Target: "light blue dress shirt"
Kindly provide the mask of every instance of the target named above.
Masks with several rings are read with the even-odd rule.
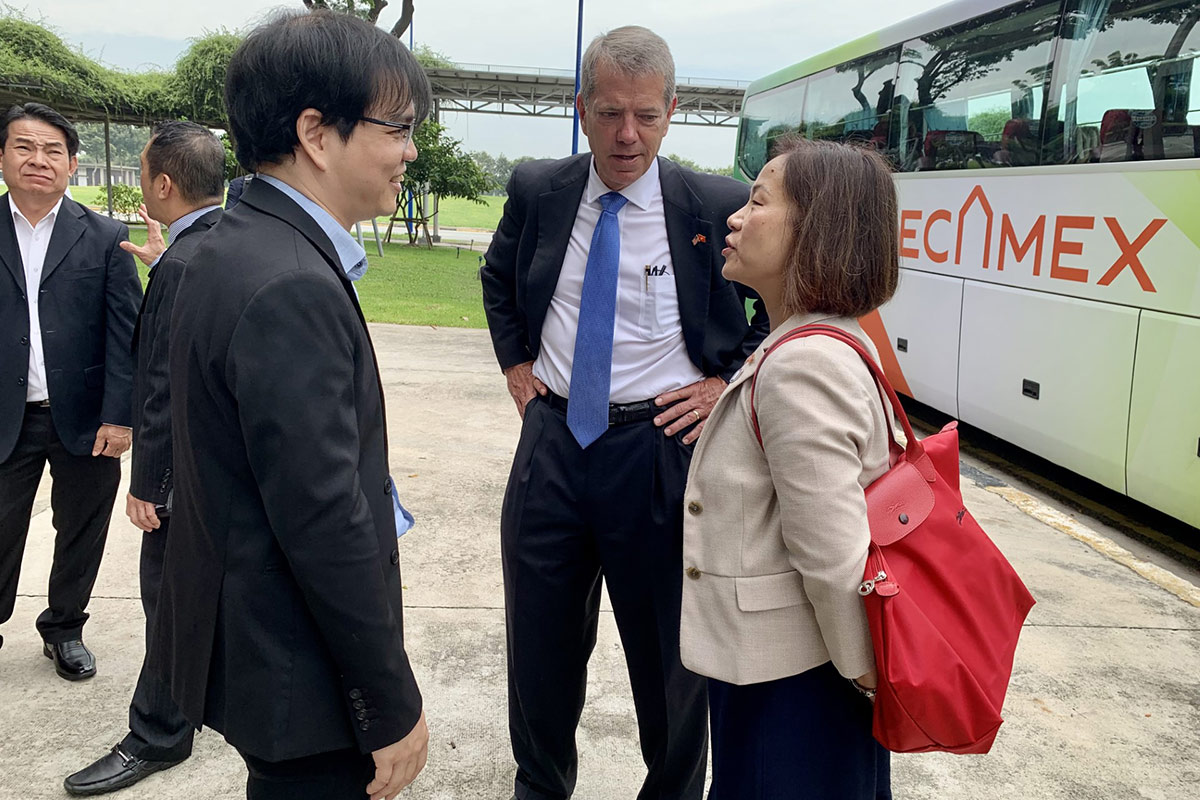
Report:
[[[367,269],[365,250],[349,232],[345,229],[326,211],[310,199],[279,179],[269,175],[257,173],[254,180],[261,180],[282,192],[299,205],[318,225],[328,237],[333,245],[341,267],[351,281],[356,281],[364,275]],[[401,505],[396,492],[396,482],[391,480],[391,492],[397,537],[401,536],[414,526],[414,517]]]
[[[213,210],[221,208],[221,205],[210,205],[191,212],[183,216],[168,225],[168,244],[175,242],[179,236],[201,217]],[[148,269],[153,270],[157,265],[166,251],[163,252],[149,265]]]

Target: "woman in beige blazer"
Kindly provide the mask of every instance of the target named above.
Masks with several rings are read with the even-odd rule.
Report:
[[[724,276],[755,288],[767,305],[772,331],[727,387],[707,421],[691,463],[685,501],[681,650],[684,666],[709,678],[714,775],[709,800],[885,800],[891,797],[888,755],[871,737],[871,691],[875,684],[873,651],[859,587],[870,540],[863,489],[889,467],[889,435],[883,405],[867,367],[849,346],[825,336],[787,342],[762,363],[764,351],[791,329],[817,321],[846,330],[875,352],[857,320],[890,298],[898,278],[896,197],[887,162],[873,151],[833,143],[787,140],[757,178],[747,205],[730,217]],[[750,388],[758,370],[754,404],[763,440],[761,448],[751,427]]]

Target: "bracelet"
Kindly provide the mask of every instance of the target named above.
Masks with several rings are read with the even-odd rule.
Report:
[[[850,678],[849,681],[856,691],[857,691],[871,702],[875,701],[877,690],[874,688],[869,688],[862,685],[854,678]]]

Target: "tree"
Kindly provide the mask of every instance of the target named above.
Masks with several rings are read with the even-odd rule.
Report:
[[[697,172],[732,177],[733,171],[733,166],[718,168],[711,168],[701,167],[696,161],[672,153],[667,156],[668,159],[679,165]]]
[[[140,162],[140,154],[145,145],[149,141],[150,131],[149,127],[124,124],[110,124],[111,161],[114,165],[129,166],[138,166]],[[80,141],[79,159],[86,163],[105,164],[105,140],[103,123],[82,122],[76,125]]]
[[[324,9],[353,15],[365,20],[373,25],[377,24],[380,13],[389,5],[388,0],[302,0],[305,7],[311,10]],[[407,30],[412,20],[414,8],[413,0],[403,0],[401,15],[390,31],[393,36],[400,39]]]
[[[533,160],[532,156],[523,156],[510,160],[503,154],[495,156],[483,151],[471,152],[470,157],[488,178],[488,187],[484,193],[495,195],[503,193],[512,174],[517,166],[527,161]]]
[[[433,243],[428,231],[428,219],[437,212],[438,199],[443,196],[456,197],[483,203],[481,195],[488,190],[489,179],[472,158],[461,150],[461,142],[446,135],[445,127],[430,119],[420,125],[413,137],[419,154],[418,159],[408,165],[405,175],[404,191],[398,199],[397,211],[411,201],[414,211],[412,218],[424,233],[427,242]],[[434,196],[434,208],[427,214],[426,197],[429,193]],[[414,244],[419,234],[417,229],[409,227],[410,244]]]
[[[1008,110],[996,109],[991,109],[974,114],[969,117],[967,125],[968,129],[978,133],[988,141],[999,141],[1005,126],[1011,118],[1011,114]]]
[[[225,78],[229,63],[242,38],[227,31],[220,31],[192,41],[190,47],[178,60],[168,90],[175,106],[182,112],[179,116],[194,120],[223,120],[227,119],[224,103],[224,90]]]

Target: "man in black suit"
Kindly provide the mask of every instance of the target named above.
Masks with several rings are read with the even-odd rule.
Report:
[[[393,798],[424,766],[428,737],[419,690],[404,648],[402,593],[397,536],[410,526],[389,474],[384,400],[374,352],[352,282],[366,270],[364,250],[347,230],[356,222],[391,210],[409,161],[417,157],[411,134],[431,106],[429,84],[417,62],[395,37],[350,15],[320,11],[280,16],[249,34],[228,64],[225,97],[239,162],[258,175],[188,262],[170,332],[170,389],[174,439],[175,494],[157,620],[150,644],[149,666],[166,680],[185,717],[220,731],[248,763],[248,798],[351,800]]]
[[[607,585],[627,658],[647,776],[638,798],[700,798],[705,778],[707,735],[705,684],[679,663],[679,627],[682,572],[682,497],[692,445],[727,381],[765,334],[765,312],[758,327],[748,326],[743,298],[720,274],[727,217],[746,202],[747,187],[730,179],[699,174],[656,156],[676,103],[673,60],[665,42],[647,29],[630,26],[596,38],[585,53],[577,108],[592,154],[523,164],[513,173],[503,216],[481,271],[485,307],[496,354],[524,422],[502,510],[501,527],[507,622],[510,732],[516,761],[515,797],[521,800],[559,800],[572,794],[576,777],[575,730],[583,708],[587,660],[595,644],[601,580]]]
[[[253,175],[236,176],[229,184],[226,195],[225,210],[230,210],[237,205],[246,187],[246,184],[253,180]]]
[[[159,219],[168,222],[170,246],[165,252],[154,245],[158,237],[150,236],[146,247],[125,246],[151,268],[149,279],[134,333],[133,446],[126,514],[143,533],[140,563],[140,584],[148,638],[153,629],[169,528],[173,479],[172,440],[168,367],[169,324],[180,280],[188,261],[220,217],[225,164],[223,145],[208,129],[193,122],[174,121],[157,124],[141,156],[142,216],[151,232],[159,228]],[[128,786],[153,773],[178,764],[190,756],[194,729],[175,705],[166,686],[143,667],[130,705],[129,733],[105,755],[86,768],[65,778],[64,787],[72,795],[98,795]]]
[[[98,573],[120,475],[119,457],[130,447],[132,358],[129,347],[142,288],[131,256],[118,245],[127,239],[127,228],[65,197],[68,180],[77,167],[78,135],[68,120],[46,105],[31,103],[10,108],[0,125],[0,167],[9,190],[0,200],[0,259],[6,268],[0,276],[0,624],[9,619],[14,609],[20,567],[36,492],[48,460],[53,480],[51,500],[56,537],[46,610],[36,619],[46,657],[52,659],[58,675],[70,681],[91,678],[96,672],[95,658],[81,640],[87,605]]]

